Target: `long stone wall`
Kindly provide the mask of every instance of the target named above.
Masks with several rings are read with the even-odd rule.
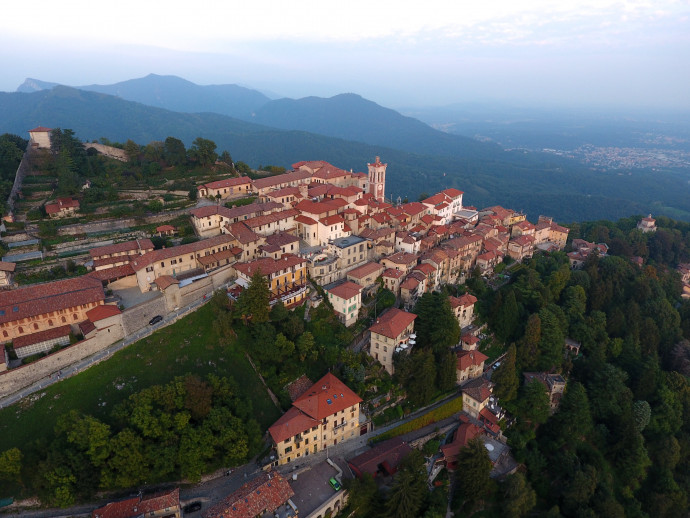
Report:
[[[123,338],[124,334],[121,326],[115,325],[101,330],[93,337],[65,348],[57,353],[50,355],[35,362],[0,374],[0,397],[5,397],[33,384],[43,379],[49,378],[52,374],[104,349],[113,343]]]
[[[18,193],[21,188],[24,176],[28,173],[29,166],[28,163],[27,156],[30,151],[31,142],[30,141],[18,167],[15,177],[12,189],[7,200],[8,210],[14,212],[14,203],[18,195]]]
[[[167,314],[165,298],[161,295],[152,299],[133,306],[122,313],[124,331],[126,336],[132,335],[141,329],[147,327],[149,322],[154,316]]]

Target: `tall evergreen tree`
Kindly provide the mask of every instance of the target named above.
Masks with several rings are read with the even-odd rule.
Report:
[[[252,276],[251,280],[247,288],[241,294],[238,300],[237,304],[240,315],[250,317],[253,324],[268,322],[270,314],[270,293],[266,277],[257,270]]]
[[[391,518],[417,518],[424,501],[426,493],[427,475],[423,454],[418,450],[413,450],[402,462],[386,502],[387,511],[386,515]]]
[[[502,401],[507,402],[513,400],[517,395],[519,384],[519,380],[516,365],[516,347],[514,343],[511,343],[505,356],[500,365],[494,372],[491,379],[495,383],[494,394]]]

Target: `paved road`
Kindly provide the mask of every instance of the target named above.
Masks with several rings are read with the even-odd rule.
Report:
[[[339,463],[345,466],[345,461],[369,449],[368,440],[428,412],[455,398],[461,397],[461,393],[454,393],[446,398],[411,414],[402,419],[375,430],[361,437],[343,442],[320,452],[302,458],[299,463],[295,462],[280,467],[276,470],[286,476],[310,469],[315,464],[322,462],[328,457],[343,462]],[[230,475],[224,475],[225,469],[206,477],[200,484],[181,488],[180,497],[182,505],[198,500],[202,502],[202,512],[219,502],[229,494],[240,488],[243,484],[258,475],[262,471],[253,459],[251,462],[233,469]],[[90,516],[91,511],[114,499],[107,499],[99,502],[77,506],[67,509],[57,509],[31,510],[16,513],[12,515],[28,518],[46,518]],[[457,415],[402,436],[408,441],[429,433],[435,429],[457,421]],[[141,488],[147,493],[162,489],[177,487],[180,483],[151,488]],[[195,513],[190,516],[201,516]]]

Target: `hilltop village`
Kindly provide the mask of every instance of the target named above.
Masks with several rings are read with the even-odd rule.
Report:
[[[446,487],[445,499],[436,510],[450,506],[448,484],[471,488],[470,466],[477,458],[487,478],[526,482],[519,468],[526,458],[525,445],[552,415],[556,423],[563,400],[569,413],[584,390],[579,382],[570,392],[568,378],[576,360],[595,347],[587,326],[601,330],[601,322],[585,320],[585,289],[567,282],[589,276],[610,251],[610,244],[569,237],[570,229],[542,215],[532,224],[523,213],[499,206],[480,208],[465,204],[463,191],[451,187],[413,202],[386,198],[388,165],[376,156],[363,173],[344,170],[322,160],[296,162],[290,171],[260,176],[235,172],[194,185],[196,204],[176,210],[174,222],[159,218],[148,234],[89,248],[83,274],[49,282],[19,285],[13,281],[17,264],[9,254],[0,263],[0,328],[4,345],[0,355],[0,399],[30,393],[76,370],[73,366],[88,359],[107,360],[107,356],[209,304],[231,312],[240,325],[224,327],[222,317],[213,323],[229,338],[272,342],[266,352],[247,352],[247,358],[265,386],[282,415],[267,428],[267,448],[258,460],[260,475],[246,470],[240,485],[204,506],[203,517],[304,516],[319,518],[335,515],[347,505],[349,487],[362,491],[372,478],[390,489],[392,499],[403,483],[395,474],[417,470],[426,483]],[[202,503],[186,504],[178,490],[111,503],[92,512],[95,517],[135,516],[140,512],[177,517],[198,511]],[[279,366],[298,356],[305,365],[325,350],[317,341],[339,335],[350,339],[327,365],[339,364],[340,377],[325,368],[318,376],[285,380]],[[44,203],[45,218],[50,221],[73,220],[80,212],[80,196],[57,197]],[[51,129],[39,127],[30,132],[29,153],[51,149]],[[128,161],[125,151],[106,145],[86,144],[96,152],[117,161]],[[630,245],[628,266],[644,272],[646,249]],[[653,236],[658,227],[651,215],[638,221],[633,235]],[[313,332],[291,331],[296,313],[303,322],[318,321]],[[683,297],[690,293],[690,267],[683,262],[677,267],[686,286]],[[481,318],[477,307],[481,293],[492,303]],[[536,504],[533,489],[518,494],[533,502],[521,504],[528,510]],[[403,415],[403,406],[411,403],[420,416]],[[352,358],[363,353],[371,362],[365,368]],[[278,378],[289,403],[274,394]],[[519,287],[502,291],[520,271]],[[195,472],[181,471],[192,479],[201,478],[198,465]],[[516,431],[512,443],[505,432],[512,425]],[[194,233],[181,239],[182,224]],[[561,295],[567,314],[555,303]],[[112,485],[127,488],[126,477]],[[16,261],[35,259],[32,251]],[[330,314],[339,326],[324,323]],[[11,226],[14,217],[10,212],[4,219]],[[475,503],[467,488],[465,502]],[[488,491],[484,481],[476,494]],[[398,429],[391,423],[404,418]]]

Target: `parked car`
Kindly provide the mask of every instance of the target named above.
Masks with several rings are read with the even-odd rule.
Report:
[[[162,321],[164,316],[158,315],[156,316],[155,316],[149,321],[149,325],[153,325],[152,326]]]
[[[339,491],[341,488],[341,486],[339,482],[333,477],[332,477],[329,479],[329,483],[335,491]]]
[[[192,513],[200,510],[203,504],[199,501],[195,501],[188,504],[183,507],[183,512],[186,514]]]

